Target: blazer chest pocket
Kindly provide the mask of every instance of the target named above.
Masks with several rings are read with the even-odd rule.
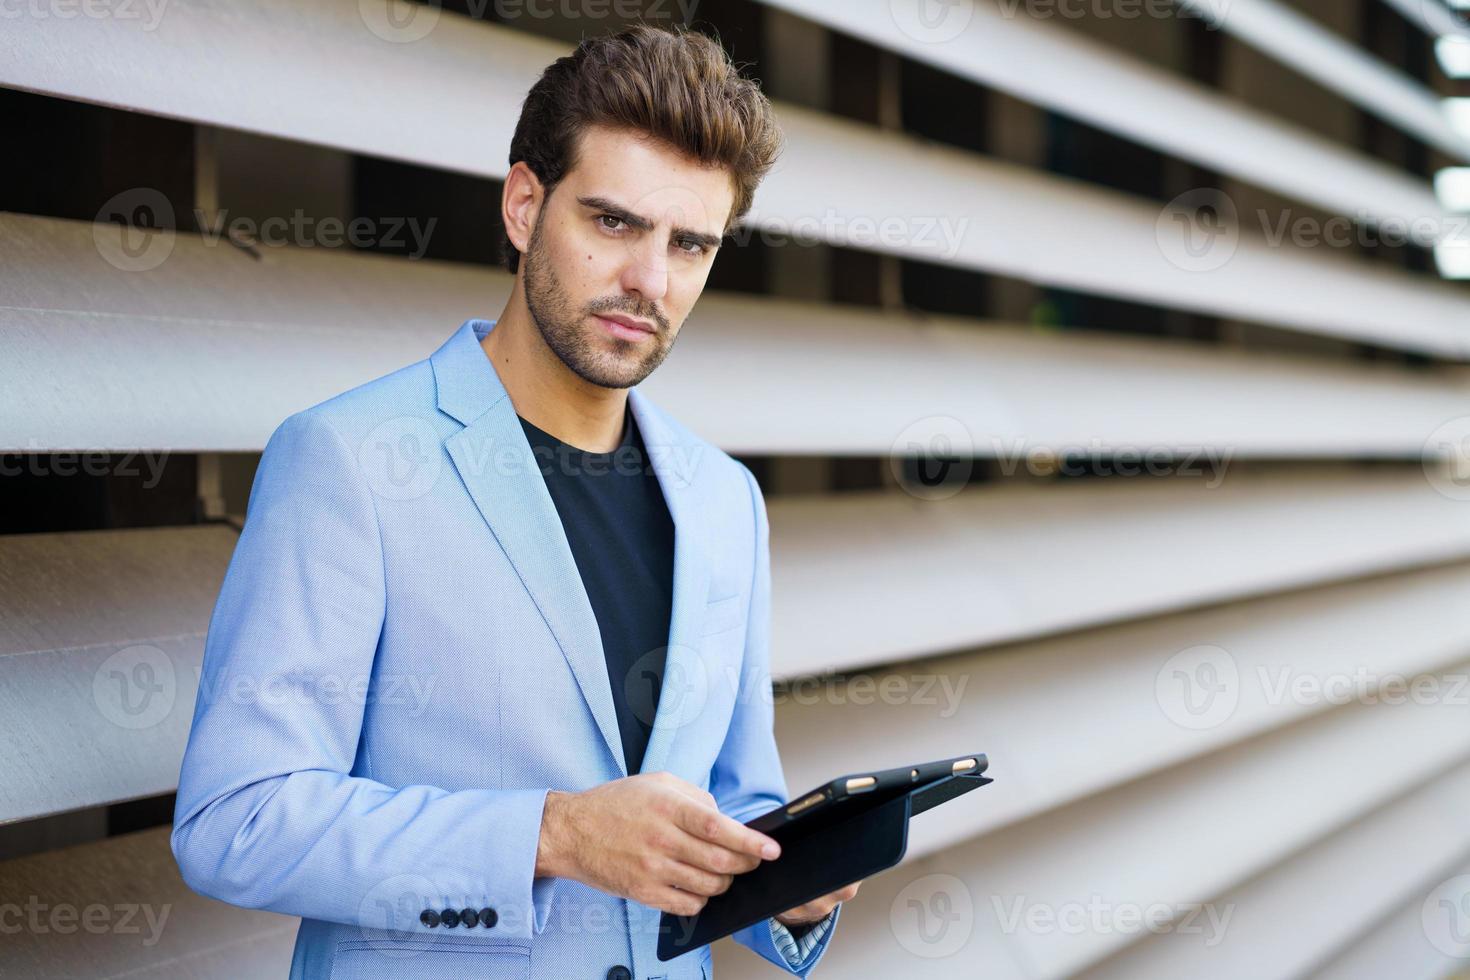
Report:
[[[398,942],[354,941],[338,943],[333,962],[330,980],[444,980],[530,980],[530,950],[526,946],[492,943],[469,943],[440,940],[411,940]]]
[[[737,593],[732,595],[707,601],[701,633],[705,635],[720,633],[739,627],[746,621],[746,604],[742,595]]]

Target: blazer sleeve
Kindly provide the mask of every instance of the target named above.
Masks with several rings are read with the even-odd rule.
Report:
[[[181,769],[171,846],[184,880],[195,892],[236,905],[404,934],[431,930],[419,917],[425,909],[493,909],[498,920],[489,935],[525,939],[544,928],[552,879],[533,880],[545,791],[447,790],[429,785],[392,786],[353,774],[385,606],[385,569],[375,501],[353,452],[329,421],[310,410],[290,417],[270,437],[257,471],[244,525],[210,621],[192,726]],[[403,735],[425,740],[425,751],[439,751],[452,733],[427,730]]]
[[[763,496],[753,475],[741,464],[751,496],[755,542],[755,557],[749,601],[746,639],[735,709],[726,738],[713,767],[710,789],[721,811],[742,823],[786,803],[788,794],[774,734],[774,713],[770,668],[771,590],[768,518]],[[841,910],[839,905],[823,923],[825,929],[815,946],[794,959],[775,940],[786,931],[771,919],[763,920],[734,934],[735,939],[773,964],[802,978],[812,971],[828,946]]]

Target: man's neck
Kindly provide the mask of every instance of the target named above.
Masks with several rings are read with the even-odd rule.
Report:
[[[609,452],[617,448],[623,431],[628,389],[612,389],[592,384],[569,370],[543,340],[527,309],[518,283],[501,315],[481,345],[503,384],[518,415],[540,429],[577,448],[594,452]]]

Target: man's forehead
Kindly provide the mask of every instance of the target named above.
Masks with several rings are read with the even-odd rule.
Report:
[[[581,135],[573,167],[563,179],[574,187],[573,199],[589,197],[613,202],[633,213],[657,223],[669,222],[720,236],[735,199],[729,171],[721,167],[705,165],[662,142],[637,132],[592,126]]]

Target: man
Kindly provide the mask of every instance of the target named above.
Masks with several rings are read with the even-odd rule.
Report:
[[[181,774],[171,847],[192,889],[234,904],[301,916],[292,977],[700,978],[711,975],[708,947],[663,963],[655,958],[659,911],[690,915],[779,848],[742,824],[788,799],[773,734],[769,666],[770,575],[766,505],[749,470],[673,421],[634,387],[663,361],[704,285],[718,247],[780,149],[768,102],[709,38],[642,27],[590,41],[550,66],[528,96],[513,140],[502,205],[514,291],[497,321],[468,321],[429,358],[289,417],[267,442],[243,529],[211,620],[194,723]],[[738,932],[737,940],[791,974],[809,974],[854,886]]]

